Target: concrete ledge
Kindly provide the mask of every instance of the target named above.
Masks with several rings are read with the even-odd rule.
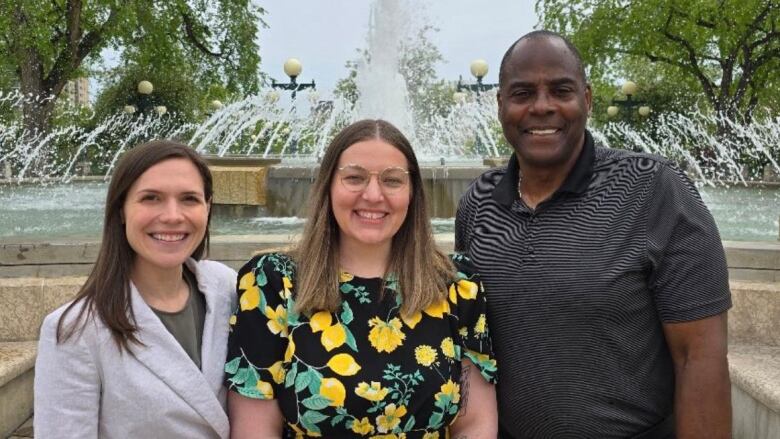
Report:
[[[65,277],[61,278],[0,278],[0,323],[0,341],[4,342],[37,340],[41,323],[46,315],[64,303],[72,299],[85,281],[85,277]]]
[[[34,364],[36,352],[36,342],[6,342],[0,343],[0,437],[7,437],[29,418],[33,410],[33,398]]]
[[[746,344],[771,346],[780,348],[780,283],[764,283],[732,281],[731,287],[733,306],[729,313],[729,340],[731,344]]]
[[[744,345],[734,345],[729,348],[729,364],[732,386],[733,424],[734,439],[777,439],[780,432],[780,347],[775,347]]]

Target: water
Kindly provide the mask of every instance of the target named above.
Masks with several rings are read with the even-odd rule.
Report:
[[[43,187],[33,185],[11,186],[0,186],[0,242],[34,242],[71,239],[99,239],[103,216],[103,206],[107,184],[103,182],[78,183],[74,182]],[[703,199],[712,212],[724,240],[759,241],[778,241],[778,217],[780,213],[780,187],[770,188],[740,187],[713,187],[705,186],[700,189]],[[304,220],[294,217],[229,218],[216,216],[213,220],[212,229],[214,235],[288,234],[301,232]],[[438,218],[433,220],[435,233],[452,233],[454,218]]]

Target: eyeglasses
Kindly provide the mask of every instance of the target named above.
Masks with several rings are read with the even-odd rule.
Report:
[[[361,192],[366,189],[370,181],[372,175],[376,175],[380,187],[383,193],[388,194],[394,194],[408,186],[409,182],[409,171],[399,167],[388,167],[381,171],[369,171],[358,165],[352,164],[348,164],[337,169],[339,173],[339,178],[344,187],[351,192]]]

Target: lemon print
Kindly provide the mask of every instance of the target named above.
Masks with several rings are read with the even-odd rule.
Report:
[[[330,406],[337,407],[343,406],[346,395],[346,391],[344,386],[337,378],[322,378],[320,386],[320,395],[331,400]]]
[[[257,308],[260,302],[260,292],[259,288],[255,286],[247,289],[241,294],[239,301],[240,305],[240,309],[243,311],[251,310]]]
[[[283,361],[277,361],[270,367],[268,369],[275,383],[280,384],[284,381],[286,375],[286,371],[283,367]]]
[[[423,311],[431,317],[439,318],[443,318],[444,314],[450,312],[450,306],[448,300],[442,300],[429,306]]]
[[[342,353],[334,356],[328,361],[327,366],[336,373],[343,376],[354,376],[361,368],[350,354]]]
[[[289,340],[287,348],[284,355],[284,362],[288,364],[291,360],[295,352],[295,344],[292,338],[291,337],[287,340]]]
[[[268,400],[273,399],[274,395],[273,388],[271,384],[267,382],[263,381],[257,381],[256,388],[261,395],[262,395],[262,399]]]
[[[421,321],[422,317],[422,313],[418,311],[414,314],[408,318],[403,315],[400,316],[402,320],[409,328],[414,329],[417,324]]]
[[[365,417],[359,420],[354,420],[351,428],[353,432],[362,435],[366,435],[372,433],[374,429],[367,417]]]
[[[439,439],[439,437],[440,437],[438,432],[428,432],[424,434],[423,439]]]
[[[453,290],[457,288],[457,293],[461,298],[469,300],[476,298],[479,288],[477,284],[468,280],[462,279],[457,282],[457,287],[454,283],[450,288],[450,295],[452,298]]]
[[[238,288],[241,290],[246,290],[254,286],[255,286],[256,280],[254,274],[250,271],[241,277]]]
[[[340,322],[334,325],[329,327],[322,332],[321,341],[322,344],[328,352],[344,344],[346,340],[346,333],[344,327]]]
[[[324,311],[320,311],[315,313],[310,320],[310,325],[313,332],[318,332],[323,330],[331,326],[332,318],[331,312]]]

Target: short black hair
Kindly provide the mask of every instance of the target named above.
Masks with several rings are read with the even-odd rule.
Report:
[[[535,30],[524,35],[514,42],[505,53],[502,59],[499,70],[499,88],[504,81],[505,71],[506,65],[511,55],[515,48],[521,41],[529,39],[555,38],[562,41],[573,56],[577,65],[577,69],[583,83],[587,83],[587,79],[581,55],[578,50],[569,39],[559,33],[547,30]]]

